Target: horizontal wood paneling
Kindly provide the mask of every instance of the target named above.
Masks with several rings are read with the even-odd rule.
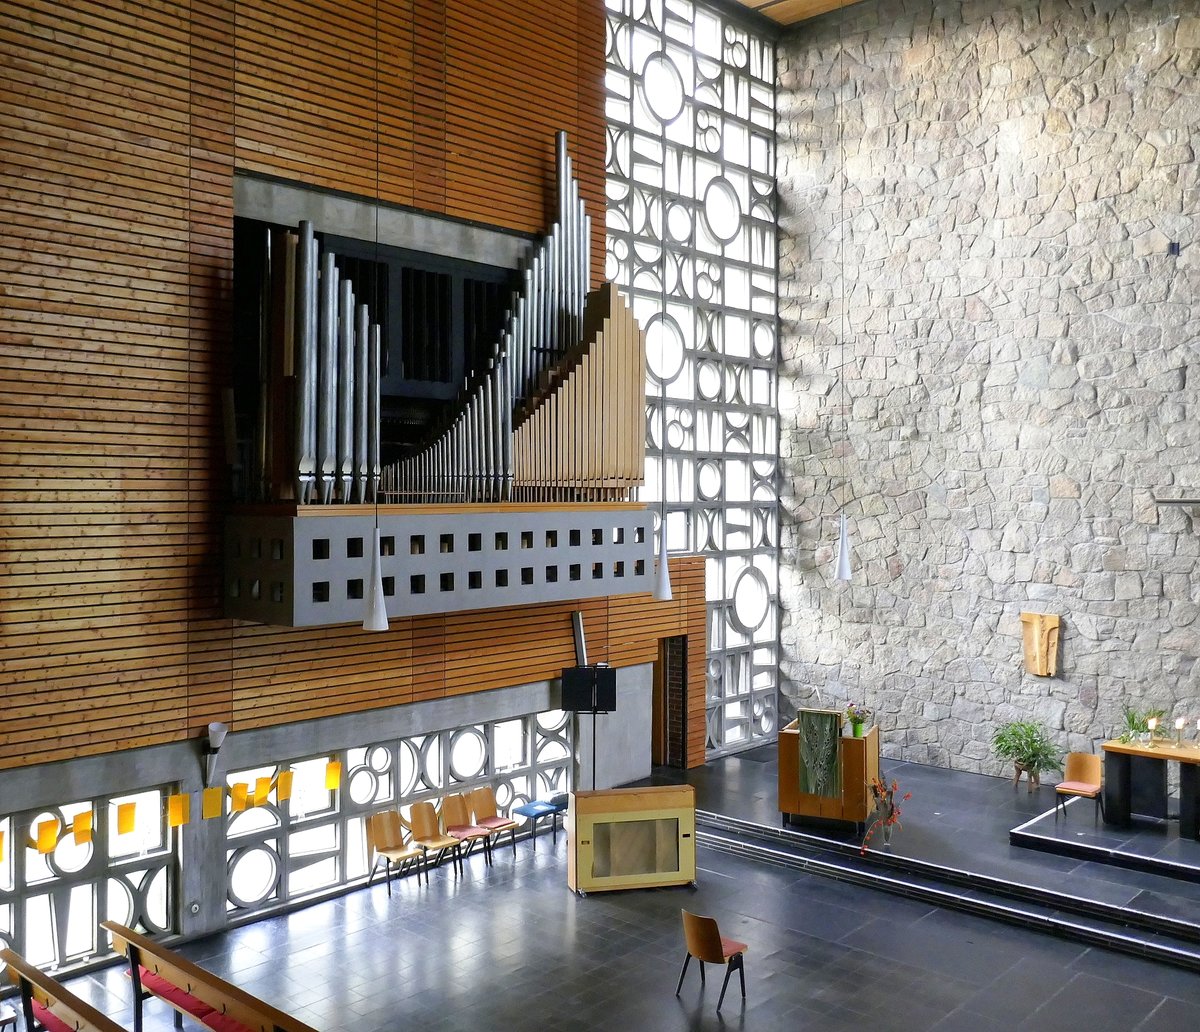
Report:
[[[398,621],[382,636],[352,628],[294,631],[231,623],[219,610],[220,526],[227,502],[219,401],[230,367],[233,173],[236,167],[374,197],[377,183],[385,200],[537,234],[547,227],[552,203],[554,129],[566,128],[594,222],[594,270],[603,258],[603,8],[598,0],[546,0],[504,7],[479,0],[379,0],[360,0],[183,0],[146,4],[123,0],[11,0],[0,9],[0,219],[0,665],[6,698],[0,713],[0,769],[193,737],[212,719],[247,729],[553,677],[573,658],[568,604]],[[653,661],[661,633],[704,632],[701,562],[693,597],[684,561],[673,604],[635,598],[584,602],[591,657],[620,664]]]

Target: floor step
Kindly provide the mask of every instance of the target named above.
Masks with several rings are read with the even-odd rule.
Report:
[[[1109,905],[1034,886],[1023,885],[872,849],[864,856],[857,847],[793,829],[775,828],[705,811],[697,811],[697,840],[700,845],[749,858],[873,888],[1040,931],[1200,972],[1200,928],[1190,922]]]

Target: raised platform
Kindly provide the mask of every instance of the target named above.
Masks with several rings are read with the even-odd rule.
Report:
[[[1054,821],[1055,792],[1050,784],[1028,793],[1025,783],[1015,790],[1009,780],[884,759],[884,777],[898,780],[900,793],[912,792],[890,846],[880,848],[876,835],[865,855],[860,852],[861,838],[852,825],[809,824],[784,827],[777,806],[777,768],[773,745],[713,761],[690,772],[656,770],[654,782],[687,781],[696,787],[699,844],[993,918],[1002,921],[1200,971],[1200,882],[1148,869],[1129,870],[1102,857],[1027,848],[1010,840],[1014,829]],[[1092,823],[1091,801],[1070,804],[1069,817],[1059,819],[1058,840],[1099,836],[1102,825]]]
[[[1179,821],[1135,817],[1129,827],[1124,828],[1108,825],[1094,818],[1094,807],[1090,800],[1076,799],[1067,803],[1067,816],[1056,819],[1054,810],[1041,814],[1011,830],[1010,839],[1013,845],[1088,861],[1200,883],[1200,842],[1181,836]]]

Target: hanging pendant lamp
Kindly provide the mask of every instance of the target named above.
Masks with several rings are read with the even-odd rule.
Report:
[[[845,198],[846,192],[845,122],[844,103],[845,78],[843,74],[845,45],[844,40],[845,7],[842,7],[838,27],[838,80],[839,84],[838,107],[838,144],[841,180],[839,202],[839,239],[838,256],[840,271],[840,329],[839,342],[840,358],[838,375],[841,397],[843,448],[841,458],[841,476],[844,494],[848,484],[846,462],[846,453],[848,449],[848,427],[846,397],[846,372],[845,349],[847,333],[847,296],[845,266],[846,236]],[[835,581],[847,583],[851,582],[850,544],[844,497],[839,509],[839,531],[835,565]]]
[[[667,490],[667,398],[666,375],[664,369],[662,380],[661,413],[662,427],[660,446],[662,495],[659,534],[659,549],[653,598],[658,601],[669,601],[673,598],[668,563],[666,498]],[[662,121],[661,164],[661,205],[662,223],[660,236],[662,308],[659,341],[664,350],[667,321],[666,215],[667,207],[666,172],[667,148],[666,123]]]
[[[381,551],[381,537],[379,527],[379,482],[376,476],[374,488],[375,523],[373,537],[372,559],[366,609],[362,626],[365,631],[383,632],[389,630],[382,574]],[[379,8],[376,0],[375,9],[375,107],[376,155],[375,238],[374,243],[376,265],[379,260],[380,153],[380,139],[381,129],[379,103]]]
[[[669,601],[673,598],[669,572],[666,532],[665,505],[660,525],[659,544],[659,550],[656,573],[655,584],[652,595],[656,601]]]
[[[380,553],[381,547],[380,530],[376,526],[373,537],[374,542],[367,608],[362,626],[365,631],[387,631],[389,627],[386,609]]]
[[[842,513],[840,517],[840,524],[835,569],[835,580],[846,582],[851,581],[850,549],[847,520],[846,514]]]

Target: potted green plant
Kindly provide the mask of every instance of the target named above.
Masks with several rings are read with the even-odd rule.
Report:
[[[1127,743],[1142,741],[1149,741],[1151,735],[1148,722],[1150,718],[1157,718],[1157,726],[1154,732],[1154,737],[1161,737],[1165,735],[1163,724],[1164,710],[1158,709],[1141,712],[1132,709],[1126,705],[1123,711],[1125,726],[1119,737],[1120,741]]]
[[[1045,726],[1039,722],[1027,721],[1014,721],[1002,725],[993,736],[993,748],[999,757],[1013,761],[1015,767],[1014,788],[1018,784],[1022,773],[1027,774],[1030,793],[1040,784],[1041,771],[1062,769],[1062,752],[1055,744]]]

